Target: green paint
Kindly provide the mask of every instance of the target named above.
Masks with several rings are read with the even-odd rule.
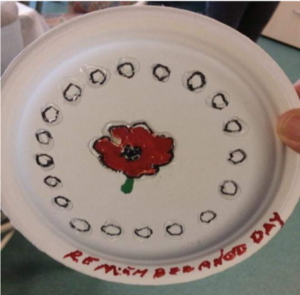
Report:
[[[121,186],[121,191],[126,194],[127,194],[131,193],[133,188],[134,180],[133,178],[126,178],[126,179],[125,183]]]

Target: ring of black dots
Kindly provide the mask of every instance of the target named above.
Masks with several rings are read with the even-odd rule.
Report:
[[[153,72],[152,72],[154,76],[158,81],[162,82],[168,78],[169,78],[169,77],[171,73],[170,69],[168,67],[161,64],[158,64],[153,67]],[[157,74],[157,71],[160,69],[162,69],[165,74],[161,76]]]
[[[203,73],[196,71],[187,79],[187,87],[191,92],[204,87],[206,83],[206,78]],[[117,65],[117,70],[120,75],[131,79],[135,74],[135,69],[133,64],[129,62],[125,62]],[[168,67],[160,64],[153,67],[153,74],[158,81],[163,81],[169,77],[171,72]],[[42,111],[42,117],[45,122],[50,123],[56,121],[59,113],[59,111],[52,106],[49,106]],[[89,77],[91,82],[94,84],[98,84],[103,85],[107,79],[107,74],[98,69],[90,73]],[[101,231],[110,236],[118,236],[122,234],[122,230],[119,226],[112,224],[101,226]],[[43,167],[48,167],[54,164],[54,161],[52,157],[46,154],[40,154],[36,155],[36,163]],[[229,132],[239,132],[243,129],[241,124],[238,120],[234,119],[229,121],[228,121],[224,127],[224,131]],[[167,233],[172,236],[179,236],[183,234],[183,226],[177,223],[170,224],[166,228]],[[139,237],[147,239],[153,234],[153,230],[146,226],[145,228],[135,229],[134,233]],[[209,223],[216,218],[216,214],[212,211],[206,211],[201,213],[200,218],[201,222]],[[70,200],[62,196],[55,197],[54,201],[59,207],[67,208],[70,202]],[[49,187],[55,187],[62,182],[56,177],[48,176],[43,180]],[[78,86],[72,83],[70,83],[63,93],[65,99],[72,102],[75,98],[68,98],[66,94],[72,86],[76,87],[79,91],[77,97],[82,95],[82,89]],[[82,219],[75,219],[78,221],[82,222],[86,225],[86,229],[77,229],[71,220],[70,227],[80,232],[87,232],[91,229],[91,225],[86,221]],[[243,162],[247,156],[243,150],[239,149],[230,153],[230,158],[233,157],[234,152],[238,152],[242,153],[243,157],[241,160],[234,163],[237,164]],[[44,131],[36,135],[37,141],[42,144],[48,144],[41,141],[38,135],[46,134],[49,139],[53,139],[51,133],[47,131]],[[221,185],[221,191],[223,194],[233,196],[237,193],[238,187],[236,183],[232,182],[235,188],[235,193],[228,193],[224,191],[225,185]],[[55,109],[55,118],[50,122],[45,114],[51,109]],[[195,76],[199,76],[201,81],[201,86],[194,87],[191,81]],[[110,233],[105,230],[108,226],[116,228],[119,231],[116,233]],[[103,77],[101,82],[94,79],[93,75],[99,72]],[[234,123],[238,126],[238,130],[227,129],[230,123]],[[125,73],[121,70],[126,66],[128,66],[132,69],[130,74]],[[167,73],[161,77],[156,73],[161,68]],[[228,101],[222,93],[218,93],[220,94],[223,102],[227,107]],[[208,220],[203,220],[203,216],[207,213],[211,213],[212,217]],[[170,229],[175,226],[181,230],[177,233],[170,232]],[[47,157],[47,163],[44,164],[40,162],[40,157]],[[150,233],[146,235],[140,235],[139,232],[145,229]],[[217,104],[212,101],[213,108],[220,109]],[[49,180],[53,179],[56,181],[53,185]],[[65,203],[61,203],[62,199]]]
[[[129,79],[133,77],[135,74],[135,69],[133,64],[129,62],[123,62],[125,63],[121,63],[117,66],[117,70],[119,74],[120,75]],[[130,74],[124,73],[122,69],[126,66],[129,66],[131,69]]]
[[[92,84],[97,84],[102,85],[106,82],[107,78],[107,74],[101,70],[99,69],[97,69],[93,71],[89,74],[89,79]],[[102,80],[100,81],[94,79],[94,75],[98,73],[100,73],[102,76]]]

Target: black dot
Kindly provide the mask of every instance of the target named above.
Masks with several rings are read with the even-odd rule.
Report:
[[[158,64],[153,67],[153,74],[156,79],[161,82],[163,82],[167,80],[170,76],[171,71],[170,70],[168,67],[160,64]],[[159,70],[162,70],[163,73],[161,74],[159,74]]]
[[[221,110],[228,106],[229,102],[226,97],[223,93],[219,93],[215,95],[212,99],[212,107],[216,109]],[[221,100],[221,103],[217,101],[217,100]]]
[[[51,124],[57,121],[59,114],[59,110],[52,106],[48,106],[43,110],[41,114],[43,119],[46,123],[50,123]],[[53,112],[52,114],[49,112]]]
[[[101,227],[101,231],[105,234],[112,237],[119,236],[122,234],[122,230],[121,227],[113,224],[106,224],[108,225],[104,225]]]
[[[38,165],[44,168],[51,167],[53,164],[54,166],[54,161],[52,157],[46,154],[37,154],[36,157],[36,161]]]
[[[62,196],[58,196],[54,198],[54,200],[55,204],[59,206],[60,207],[64,208],[68,208],[68,206],[69,206],[71,202],[68,198]]]
[[[174,236],[179,236],[183,234],[183,226],[177,223],[173,223],[173,224],[166,226],[166,230],[169,235]],[[180,230],[177,232],[173,230],[177,230],[175,229]]]
[[[142,227],[144,228],[135,229],[134,231],[135,235],[141,238],[147,239],[151,237],[153,233],[153,230],[151,228],[147,227]]]
[[[117,66],[117,70],[120,75],[129,79],[133,77],[135,74],[135,69],[133,64],[129,62],[125,62],[123,63],[122,63]],[[131,67],[129,72],[124,72],[124,68],[127,66]]]
[[[79,232],[86,232],[90,231],[91,227],[91,226],[86,220],[77,218],[75,218],[71,220],[70,223],[71,228],[72,228],[78,231]],[[84,228],[78,228],[78,226],[76,226],[76,223],[81,223],[81,226],[82,224]]]
[[[231,180],[227,180],[229,181],[224,181],[220,186],[220,190],[223,195],[231,196],[235,196],[236,195],[238,191],[238,187],[237,183]],[[226,185],[227,187],[228,185],[232,185],[232,186],[234,190],[231,192],[227,191]]]
[[[89,78],[92,84],[97,84],[102,85],[106,82],[107,78],[107,76],[105,72],[99,69],[95,69],[97,70],[92,71],[89,76]],[[95,75],[99,73],[102,77],[102,79],[100,80],[95,78]]]
[[[214,212],[210,210],[203,212],[200,214],[200,218],[201,222],[209,224],[211,222],[216,218],[217,214]]]
[[[243,128],[241,123],[237,119],[233,119],[229,121],[225,124],[225,125],[223,130],[226,132],[231,133],[237,133],[241,132]],[[237,127],[234,130],[233,126]]]
[[[44,179],[44,183],[49,186],[53,188],[54,188],[60,185],[61,184],[61,180],[58,178],[54,176],[48,176]]]
[[[238,149],[233,151],[229,154],[228,162],[229,161],[233,164],[235,165],[240,164],[246,160],[247,156],[247,154],[242,149]],[[234,160],[234,158],[236,154],[239,154],[240,155],[240,159],[238,160]]]
[[[82,94],[82,90],[79,86],[72,83],[70,83],[65,90],[64,89],[63,95],[66,100],[70,102],[76,101]],[[72,96],[70,96],[69,97],[68,92],[72,87],[75,87],[77,91],[77,93]]]
[[[52,136],[50,132],[46,130],[42,130],[44,131],[37,132],[36,135],[35,133],[37,141],[41,144],[46,145],[48,145],[50,142],[52,138]]]
[[[193,92],[204,87],[206,84],[206,78],[204,74],[199,71],[194,71],[187,80],[187,88],[191,91]],[[198,77],[197,76],[199,77],[201,82],[200,83],[198,86],[194,86],[192,81],[194,77]]]

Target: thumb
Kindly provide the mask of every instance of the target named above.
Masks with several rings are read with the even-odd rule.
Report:
[[[300,99],[300,78],[294,85],[296,91]]]
[[[280,138],[284,143],[297,152],[300,153],[300,109],[292,109],[283,114],[279,119],[277,123],[277,131]]]

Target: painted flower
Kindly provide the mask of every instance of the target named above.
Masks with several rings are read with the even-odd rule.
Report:
[[[94,141],[92,148],[99,154],[99,161],[106,167],[114,171],[123,173],[128,178],[121,189],[124,193],[130,193],[133,187],[134,179],[144,176],[154,175],[158,173],[161,166],[165,166],[171,162],[174,156],[174,142],[173,138],[163,135],[154,133],[145,122],[141,122],[130,125],[132,126],[120,125],[111,126],[108,130],[110,136],[104,136]]]

